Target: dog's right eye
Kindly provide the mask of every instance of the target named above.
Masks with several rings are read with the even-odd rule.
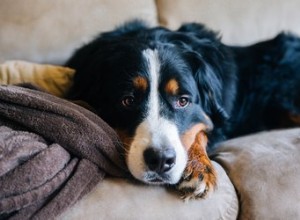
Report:
[[[180,96],[176,102],[175,107],[176,108],[183,108],[187,107],[190,103],[190,99],[188,95],[184,95]]]
[[[132,107],[135,103],[135,99],[134,96],[127,96],[123,97],[122,101],[122,105],[127,108],[128,108]]]

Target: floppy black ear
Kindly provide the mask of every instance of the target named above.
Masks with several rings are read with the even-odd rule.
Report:
[[[218,34],[208,29],[204,26],[200,24],[190,23],[192,24],[186,24],[179,28],[178,31],[183,33],[190,39],[188,45],[186,42],[186,51],[185,56],[186,60],[190,65],[197,84],[201,100],[204,110],[211,118],[215,124],[222,124],[229,116],[233,105],[235,94],[236,70],[231,53],[227,47],[221,43]]]
[[[81,99],[85,96],[89,96],[87,91],[91,92],[95,88],[90,88],[90,80],[99,81],[98,84],[99,86],[103,80],[101,80],[102,76],[101,75],[105,72],[103,66],[107,58],[107,53],[114,54],[110,52],[114,50],[114,45],[139,31],[148,28],[144,22],[138,20],[134,20],[116,28],[115,30],[99,34],[96,38],[87,44],[80,47],[71,57],[66,63],[65,66],[75,69],[76,73],[74,77],[74,82],[67,96],[70,99]]]
[[[95,54],[103,44],[107,44],[111,41],[118,37],[124,36],[125,37],[132,34],[136,33],[138,31],[148,28],[146,23],[142,21],[138,20],[134,20],[123,24],[124,25],[118,27],[112,31],[104,32],[100,34],[92,41],[85,45],[81,45],[81,47],[77,50],[75,52],[67,62],[66,62],[65,66],[67,66],[76,69],[76,70],[80,69],[80,67],[84,66],[87,61],[89,61],[90,57],[91,56]]]

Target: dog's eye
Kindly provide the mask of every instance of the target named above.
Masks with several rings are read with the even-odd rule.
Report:
[[[125,96],[124,98],[123,96],[122,103],[123,106],[129,108],[127,107],[131,107],[135,104],[135,100],[134,96]]]
[[[184,95],[180,97],[179,98],[176,103],[176,107],[179,108],[183,108],[187,107],[190,103],[190,100],[188,96]]]

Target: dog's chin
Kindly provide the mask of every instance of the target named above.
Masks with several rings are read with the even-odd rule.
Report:
[[[176,184],[180,181],[182,174],[182,172],[178,173],[178,172],[175,173],[171,172],[160,174],[157,173],[152,171],[145,171],[137,175],[137,173],[132,173],[133,176],[138,180],[147,184],[154,185],[172,185]]]
[[[149,171],[144,174],[143,177],[142,181],[147,184],[159,185],[168,184],[176,184],[179,180],[179,179],[174,180],[174,178],[170,178],[172,177],[167,174],[164,174],[160,175],[154,172]]]

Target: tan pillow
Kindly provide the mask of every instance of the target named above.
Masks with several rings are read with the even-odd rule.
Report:
[[[238,193],[240,201],[240,208],[239,219],[284,219],[288,220],[295,219],[300,219],[300,163],[300,128],[295,129],[267,132],[235,139],[222,143],[214,159],[222,165],[226,170]]]
[[[31,83],[37,85],[46,91],[54,95],[59,97],[63,97],[66,92],[70,87],[72,82],[72,78],[75,71],[72,69],[60,66],[35,64],[23,61],[8,61],[0,65],[0,84],[6,84]]]

